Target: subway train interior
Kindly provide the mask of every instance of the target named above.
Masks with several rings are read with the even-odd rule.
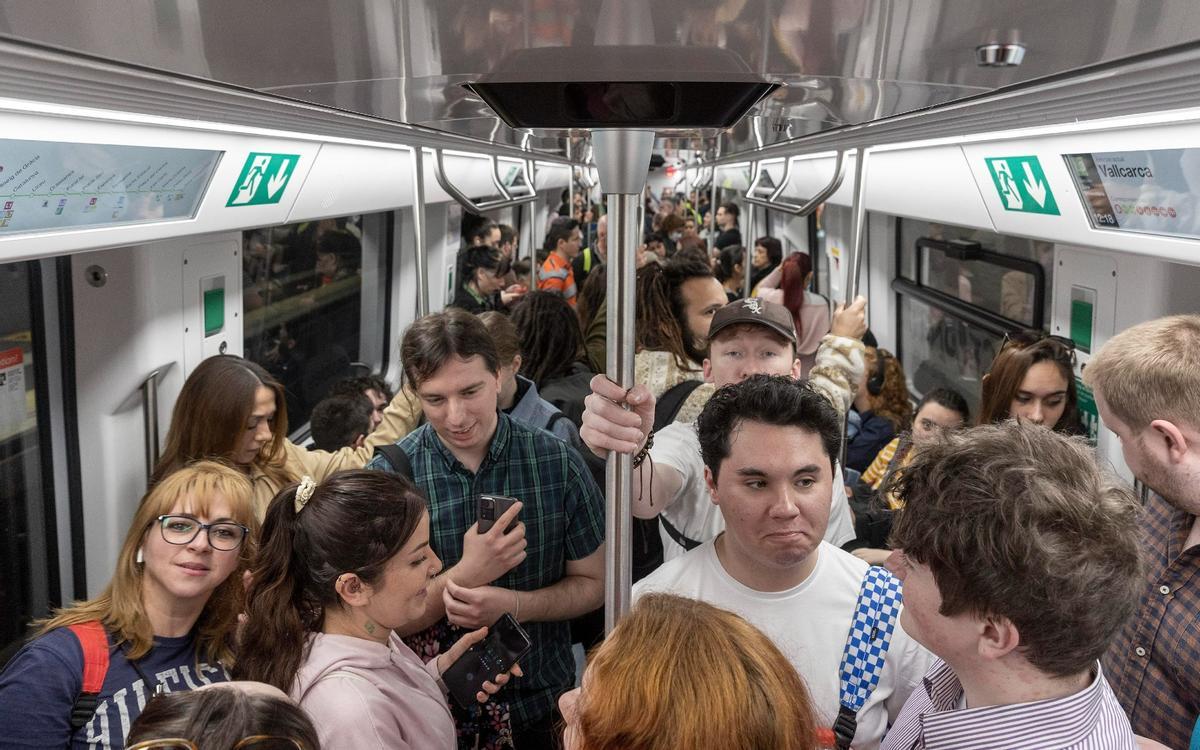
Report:
[[[643,211],[654,212],[665,195],[681,200],[710,244],[709,207],[736,204],[743,238],[770,236],[813,260],[812,290],[834,303],[862,293],[874,338],[902,362],[912,400],[940,385],[958,389],[975,408],[988,364],[1009,331],[1034,328],[1074,341],[1077,377],[1107,338],[1141,321],[1200,309],[1200,15],[1193,0],[838,0],[323,0],[244,2],[229,0],[12,0],[0,8],[0,648],[19,643],[33,619],[104,588],[188,375],[208,356],[234,353],[259,363],[286,384],[292,440],[308,441],[308,413],[337,378],[373,372],[400,386],[399,336],[418,316],[451,303],[465,225],[479,215],[516,228],[518,259],[533,258],[561,204],[589,207],[583,244],[594,241],[594,219],[622,192],[643,195],[608,246],[642,243]],[[1081,384],[1081,412],[1097,452],[1132,484],[1120,447]],[[627,131],[654,135],[631,169],[607,167]],[[611,322],[633,314],[609,302],[609,346],[632,347]],[[317,257],[318,237],[333,232],[345,241],[336,258]]]

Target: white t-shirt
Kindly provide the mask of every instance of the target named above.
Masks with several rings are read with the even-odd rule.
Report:
[[[694,423],[675,422],[656,432],[650,454],[652,462],[672,467],[682,475],[682,482],[673,500],[660,514],[685,537],[700,542],[706,542],[716,538],[725,528],[724,520],[718,507],[713,504],[704,477],[704,469],[699,440]],[[823,539],[838,547],[856,538],[843,482],[834,481],[829,520]],[[686,550],[672,539],[666,530],[660,526],[665,562],[683,555]],[[835,464],[834,471],[835,477],[841,477],[840,465]]]
[[[840,663],[867,563],[823,541],[815,552],[819,558],[811,575],[797,587],[783,592],[758,592],[734,580],[721,565],[713,542],[709,542],[658,568],[632,588],[634,602],[650,591],[661,591],[700,600],[736,613],[764,632],[791,662],[808,687],[820,724],[831,728],[839,710],[839,679]],[[853,749],[877,749],[890,722],[894,721],[912,690],[920,684],[932,657],[897,624],[878,685],[859,714]]]

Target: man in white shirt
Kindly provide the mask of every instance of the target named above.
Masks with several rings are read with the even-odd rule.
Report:
[[[634,515],[639,518],[660,518],[665,560],[671,560],[715,537],[725,528],[723,517],[709,499],[700,452],[700,441],[693,423],[674,422],[655,433],[647,457],[635,470]],[[704,379],[720,387],[759,374],[800,376],[801,366],[796,351],[796,336],[792,316],[785,307],[756,298],[732,302],[715,312],[708,334],[709,352],[703,363]],[[586,399],[581,438],[601,457],[610,449],[634,452],[646,444],[654,419],[654,400],[645,388],[638,386],[627,393],[602,375],[592,380],[593,394]],[[865,331],[865,299],[861,297],[850,306],[835,313],[830,334],[823,341],[808,380],[841,414],[847,409],[863,371],[863,347],[860,338]],[[838,547],[854,538],[854,530],[843,483],[835,481],[825,539]],[[621,408],[622,401],[633,406],[632,412]]]
[[[634,600],[648,591],[663,591],[696,598],[737,613],[766,633],[789,659],[808,686],[821,725],[832,728],[840,708],[840,664],[868,564],[822,540],[829,517],[829,502],[834,482],[834,456],[839,452],[841,427],[837,412],[811,384],[788,377],[757,375],[716,391],[697,421],[707,487],[725,522],[725,531],[715,539],[667,563],[634,587]],[[926,671],[930,656],[895,623],[877,685],[858,713],[852,748],[877,748],[886,730]]]

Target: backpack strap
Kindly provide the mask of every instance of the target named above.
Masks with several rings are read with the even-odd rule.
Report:
[[[840,667],[840,709],[833,728],[839,750],[848,750],[857,728],[857,715],[877,686],[885,664],[885,659],[898,618],[902,597],[900,581],[882,567],[872,566],[868,570],[862,582]]]
[[[549,432],[553,433],[555,425],[561,420],[566,418],[566,415],[560,411],[556,411],[548,420],[543,429]]]
[[[376,446],[374,450],[374,456],[383,456],[391,466],[393,472],[410,480],[414,480],[414,475],[409,455],[396,443]]]
[[[102,689],[109,666],[109,646],[107,634],[101,622],[96,620],[69,626],[69,630],[73,633],[79,642],[83,653],[84,666],[81,692],[77,697],[71,711],[70,724],[74,732],[83,727],[91,720],[99,704],[99,695]]]
[[[700,380],[683,380],[666,391],[657,399],[655,408],[654,431],[662,429],[673,422],[680,409],[694,390],[704,383]]]
[[[677,544],[689,551],[697,547],[701,546],[701,542],[699,542],[683,535],[675,526],[668,521],[661,512],[657,517],[670,538]]]

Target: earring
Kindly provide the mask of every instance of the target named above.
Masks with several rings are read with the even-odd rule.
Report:
[[[143,548],[139,547],[136,554],[135,561],[136,563],[140,564],[144,563],[143,552]]]

